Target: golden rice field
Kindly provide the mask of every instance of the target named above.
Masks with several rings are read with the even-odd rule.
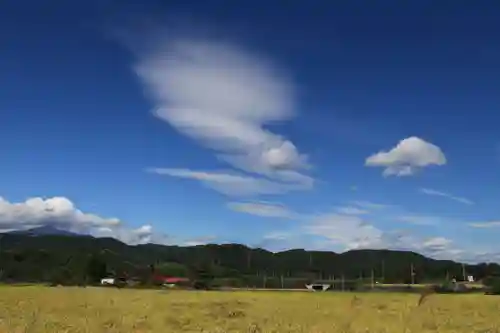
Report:
[[[431,295],[418,307],[419,294],[362,293],[262,292],[241,291],[235,292],[215,292],[135,290],[123,290],[99,288],[39,287],[12,287],[2,286],[0,290],[0,332],[10,333],[25,332],[84,332],[93,333],[116,332],[267,332],[312,332],[316,333],[367,332],[447,332],[451,333],[500,332],[500,297],[475,294],[463,295]]]

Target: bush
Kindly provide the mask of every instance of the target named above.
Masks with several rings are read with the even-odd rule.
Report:
[[[500,277],[488,277],[483,280],[483,284],[488,287],[489,291],[488,290],[488,294],[496,295],[500,295]]]
[[[208,281],[198,280],[193,283],[193,288],[199,290],[208,290],[210,289],[210,285],[206,282]]]

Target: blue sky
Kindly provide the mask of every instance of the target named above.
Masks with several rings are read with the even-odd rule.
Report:
[[[0,11],[0,35],[5,42],[0,55],[0,138],[4,144],[1,155],[0,190],[0,229],[9,230],[49,224],[99,235],[111,235],[130,243],[147,242],[190,244],[209,242],[238,242],[276,250],[293,247],[339,251],[362,247],[409,249],[436,257],[466,260],[500,260],[500,249],[496,241],[500,226],[498,171],[500,167],[499,112],[500,34],[500,6],[496,1],[446,3],[431,1],[351,1],[306,5],[301,1],[288,1],[286,8],[266,2],[228,2],[147,1],[140,5],[130,1],[90,1],[67,4],[7,0]]]

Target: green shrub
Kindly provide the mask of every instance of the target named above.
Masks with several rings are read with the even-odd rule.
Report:
[[[491,277],[486,278],[483,280],[483,284],[489,289],[489,294],[500,295],[500,277],[493,276]]]

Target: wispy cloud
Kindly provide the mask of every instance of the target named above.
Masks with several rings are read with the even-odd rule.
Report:
[[[375,210],[380,210],[388,208],[393,207],[392,205],[378,203],[367,201],[352,201],[351,204],[359,207],[364,208],[368,210],[372,209]]]
[[[383,174],[385,176],[408,176],[412,175],[418,170],[428,166],[434,165],[441,166],[447,163],[446,157],[439,147],[431,143],[425,141],[417,137],[410,137],[400,141],[395,147],[388,151],[381,151],[368,157],[365,162],[365,165],[371,167],[381,167],[385,168]]]
[[[365,209],[357,208],[359,207],[349,206],[346,206],[342,207],[337,207],[336,210],[338,213],[346,215],[364,215],[369,213],[369,211]]]
[[[228,208],[235,211],[258,216],[264,217],[287,218],[298,218],[300,215],[292,211],[283,205],[273,203],[255,202],[231,202],[227,204]]]
[[[442,220],[442,219],[438,217],[433,216],[411,215],[401,215],[403,216],[398,216],[397,215],[396,220],[407,223],[418,225],[436,225],[443,221]]]
[[[487,222],[475,222],[467,224],[471,227],[476,228],[493,228],[500,227],[500,221],[489,221]]]
[[[148,172],[160,175],[166,175],[179,178],[198,180],[207,186],[224,194],[231,196],[253,196],[259,194],[279,194],[295,190],[303,190],[307,188],[307,185],[294,183],[281,183],[268,180],[263,178],[259,178],[248,176],[233,172],[221,172],[195,171],[187,169],[157,168],[147,168]]]
[[[275,64],[236,45],[214,39],[190,37],[181,34],[175,35],[171,33],[163,36],[155,35],[155,39],[147,39],[132,48],[138,56],[138,61],[134,69],[146,88],[155,105],[154,115],[176,129],[180,133],[188,136],[214,151],[219,159],[242,171],[251,173],[288,185],[280,188],[280,191],[268,191],[274,184],[257,181],[259,185],[253,187],[258,195],[263,187],[265,193],[273,193],[295,189],[307,190],[313,186],[314,179],[304,173],[310,166],[307,155],[300,152],[294,143],[281,135],[268,130],[267,125],[290,120],[294,116],[295,104],[295,87],[287,75]],[[207,177],[186,177],[186,173],[169,172],[164,174],[176,177],[196,179],[207,182]],[[243,175],[239,180],[233,175],[225,178],[224,183],[232,181],[250,183]],[[211,177],[208,182],[220,184]],[[193,174],[206,172],[189,171]],[[219,180],[224,176],[217,174]]]
[[[427,188],[420,188],[419,191],[424,194],[432,196],[439,196],[447,198],[463,204],[470,205],[474,205],[474,202],[466,198],[462,197],[455,196],[448,193],[435,190]]]
[[[212,243],[218,238],[215,236],[202,236],[204,237],[192,238],[194,239],[189,239],[182,241],[178,242],[178,245],[183,246],[194,246],[203,245],[211,243]]]
[[[336,214],[325,214],[312,220],[304,226],[304,233],[318,237],[318,244],[321,244],[320,248],[324,250],[330,250],[334,247],[342,251],[357,249],[387,249],[413,251],[436,258],[457,260],[465,258],[464,255],[473,253],[473,251],[467,251],[458,247],[451,239],[441,236],[433,236],[421,237],[406,231],[396,230],[384,230],[364,219],[359,216],[351,216]]]
[[[350,249],[374,246],[380,242],[383,234],[381,230],[367,223],[358,216],[335,214],[325,214],[315,218],[305,225],[305,232],[311,235],[319,236],[327,239],[333,244],[342,246],[346,249]]]

